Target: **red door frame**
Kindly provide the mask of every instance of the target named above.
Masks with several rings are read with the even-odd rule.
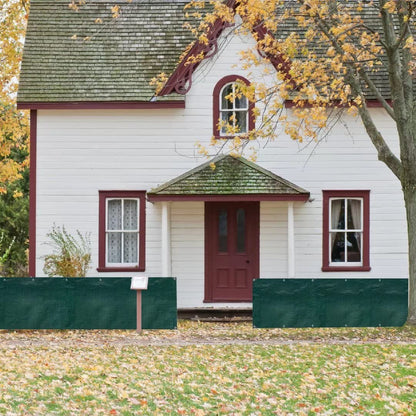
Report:
[[[204,286],[205,288],[204,303],[235,302],[251,302],[251,299],[238,300],[234,299],[213,300],[213,279],[209,277],[212,276],[214,270],[211,259],[213,256],[214,244],[216,243],[215,238],[215,227],[211,220],[212,216],[211,212],[215,203],[216,205],[240,204],[235,202],[205,202],[205,212],[204,216],[205,220],[205,265]],[[251,251],[250,267],[254,272],[254,278],[259,278],[259,253],[260,215],[260,204],[258,200],[253,202],[241,202],[241,206],[245,206],[250,205],[252,208],[251,217],[247,222],[253,236]]]

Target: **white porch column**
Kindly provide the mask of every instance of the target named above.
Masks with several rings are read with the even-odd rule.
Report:
[[[162,213],[161,236],[161,251],[162,273],[162,277],[171,277],[172,272],[171,267],[171,241],[170,206],[169,202],[164,201],[162,204]]]
[[[290,201],[288,204],[287,218],[288,234],[288,278],[295,278],[295,257],[294,234],[294,203]]]

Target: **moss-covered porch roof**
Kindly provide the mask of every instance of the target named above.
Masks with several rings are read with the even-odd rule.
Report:
[[[300,200],[305,201],[309,199],[309,192],[302,188],[242,157],[235,157],[228,155],[221,155],[148,192],[148,199],[152,201],[163,200],[179,200],[183,199],[204,200],[228,199],[249,200]]]

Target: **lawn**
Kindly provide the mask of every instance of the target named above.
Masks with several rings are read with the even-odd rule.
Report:
[[[3,331],[0,336],[0,414],[21,415],[68,414],[72,415],[197,414],[240,414],[244,415],[271,414],[303,414],[308,415],[349,414],[416,415],[416,347],[413,329],[356,329],[254,330],[247,324],[207,324],[182,322],[178,331],[146,331],[141,335],[128,331]]]

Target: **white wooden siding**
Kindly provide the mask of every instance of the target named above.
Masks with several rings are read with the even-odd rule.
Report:
[[[237,74],[253,80],[249,72],[238,69],[239,57],[238,52],[253,41],[234,37],[221,53],[211,60],[203,63],[194,75],[192,87],[186,98],[186,109],[146,110],[38,110],[37,233],[37,276],[43,276],[43,256],[51,251],[46,244],[46,236],[53,224],[64,225],[71,232],[78,230],[91,233],[92,249],[92,265],[89,276],[128,276],[130,273],[98,273],[98,190],[148,190],[173,178],[206,161],[196,156],[195,142],[208,143],[212,134],[212,92],[217,81],[226,75]],[[293,142],[283,134],[264,148],[259,147],[258,164],[310,191],[312,201],[294,204],[295,230],[295,277],[407,277],[407,252],[406,223],[400,184],[389,170],[379,161],[359,119],[346,115],[343,123],[339,123],[317,147]],[[370,272],[338,273],[322,273],[322,191],[326,189],[370,189]],[[203,304],[204,276],[204,204],[200,202],[174,202],[171,209],[172,253],[172,274],[178,278],[178,307],[222,306],[239,307],[243,304]],[[284,277],[287,273],[287,204],[278,202],[262,202],[260,210],[260,274],[262,278]],[[161,276],[161,204],[146,203],[146,276]],[[396,132],[382,109],[371,109],[380,130],[397,151]]]

